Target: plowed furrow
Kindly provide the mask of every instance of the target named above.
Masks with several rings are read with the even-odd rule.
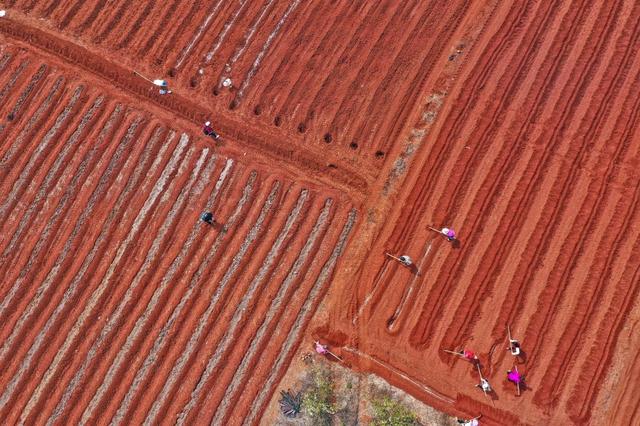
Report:
[[[190,309],[194,302],[194,298],[200,295],[201,288],[196,285],[205,273],[209,269],[219,250],[223,250],[229,242],[225,240],[226,233],[218,233],[213,239],[212,243],[207,244],[208,249],[203,258],[199,263],[194,266],[198,269],[189,273],[190,277],[188,287],[181,292],[181,297],[160,329],[144,362],[139,368],[134,379],[132,387],[123,401],[119,410],[125,408],[124,404],[140,395],[130,393],[134,386],[146,385],[149,390],[150,374],[155,371],[159,364],[163,363],[169,343],[173,345],[173,336],[181,330],[179,322],[185,309]],[[254,191],[257,184],[258,174],[253,170],[248,177],[242,189],[242,193],[224,225],[227,230],[232,229],[238,221],[244,217],[248,205],[255,196]],[[146,415],[146,412],[150,407],[142,407],[136,404],[136,408],[146,411],[142,415]],[[136,422],[140,423],[144,418],[143,416],[139,421],[136,417]]]
[[[34,361],[34,357],[38,356],[43,344],[46,343],[44,339],[48,328],[45,326],[29,349],[26,356],[20,362],[20,367],[3,392],[3,395],[7,395],[8,398],[16,387],[19,382],[23,380],[23,376],[32,368],[32,362]],[[118,151],[110,163],[106,173],[104,173],[99,184],[106,185],[109,180],[109,174],[117,167],[118,159]],[[126,144],[122,144],[119,151],[120,155],[125,150]],[[38,391],[36,390],[32,396],[32,398],[37,397]],[[71,285],[77,285],[80,280],[79,278],[77,282]],[[89,257],[88,255],[85,260]],[[50,325],[51,323],[46,324]]]
[[[535,56],[538,50],[538,43],[543,33],[543,29],[550,25],[554,14],[554,5],[550,4],[545,8],[537,11],[536,15],[532,20],[532,24],[527,32],[523,35],[526,54],[520,55],[514,58],[517,72],[502,77],[507,79],[506,84],[500,86],[505,90],[498,96],[499,102],[492,111],[483,115],[490,116],[491,120],[484,129],[485,135],[481,135],[481,140],[488,140],[486,132],[497,125],[501,116],[506,113],[514,98],[513,93],[517,91],[526,74],[529,57]],[[440,276],[436,285],[430,290],[427,302],[422,308],[418,326],[412,330],[410,340],[412,345],[419,347],[424,347],[431,336],[431,331],[436,320],[434,310],[439,309],[439,304],[446,298],[451,284]],[[454,187],[451,193],[450,200],[463,195],[457,193],[462,187]],[[452,265],[459,264],[458,260],[463,255],[459,253],[448,262]],[[451,136],[444,132],[446,146],[451,146]],[[431,195],[425,193],[425,199],[419,201],[426,203],[430,201]],[[463,111],[470,105],[466,103],[460,115],[468,113],[468,111]],[[451,270],[452,266],[448,265],[441,270],[444,271]],[[486,79],[488,75],[482,75],[479,80]],[[443,156],[439,161],[445,161],[447,156]],[[466,243],[463,250],[468,250]],[[430,178],[438,179],[435,175]],[[442,163],[436,167],[443,167]]]
[[[159,394],[145,420],[147,424],[155,422],[156,417],[159,413],[158,409],[168,402],[167,397],[174,392],[174,386],[184,373],[185,366],[189,364],[190,359],[198,348],[203,334],[207,327],[213,314],[219,311],[219,303],[224,303],[227,297],[227,287],[231,279],[236,272],[243,258],[254,241],[263,230],[263,223],[269,214],[273,205],[280,195],[281,183],[276,181],[257,218],[254,225],[248,233],[240,246],[231,263],[227,268],[225,274],[216,287],[215,291],[205,312],[199,317],[197,326],[193,331],[181,355],[168,375],[168,379]]]
[[[105,376],[96,371],[96,364],[107,360],[105,350],[113,344],[114,333],[126,325],[124,319],[129,318],[135,303],[140,301],[142,296],[139,288],[148,275],[157,265],[160,260],[160,252],[165,250],[172,242],[178,216],[190,196],[200,195],[190,192],[197,179],[208,155],[208,149],[204,149],[190,173],[185,172],[187,167],[191,169],[192,164],[188,153],[183,161],[177,176],[189,175],[189,179],[185,184],[174,179],[164,194],[172,194],[179,192],[178,196],[168,212],[151,246],[142,250],[146,255],[143,263],[137,269],[135,276],[131,279],[123,278],[123,282],[127,282],[128,286],[125,293],[117,298],[118,304],[103,327],[98,337],[86,354],[81,366],[77,369],[73,378],[65,390],[56,410],[63,413],[67,406],[73,410],[69,418],[73,423],[77,423],[81,408],[85,406],[85,401],[93,394],[93,398],[88,404],[78,423],[86,424],[92,417],[99,401],[104,395],[104,388],[96,389],[99,385],[94,382]],[[82,395],[78,394],[77,390],[81,385],[83,390]],[[134,269],[129,266],[128,270]]]
[[[570,417],[575,423],[588,422],[596,396],[603,390],[600,386],[604,380],[619,336],[628,313],[638,297],[640,287],[632,284],[640,282],[640,267],[636,267],[640,262],[640,244],[636,243],[633,250],[633,261],[628,264],[628,269],[630,273],[626,274],[628,278],[620,282],[616,287],[612,303],[607,309],[606,317],[613,320],[607,325],[599,327],[594,344],[590,349],[588,361],[579,374],[578,380],[574,388],[575,393],[570,397],[567,404]],[[636,207],[638,200],[638,191],[634,200]]]
[[[57,102],[56,97],[62,97],[64,78],[59,76],[56,80],[47,96],[39,105],[37,110],[31,114],[29,121],[25,125],[21,126],[20,133],[16,136],[11,145],[0,160],[0,181],[5,179],[7,174],[11,169],[9,168],[10,164],[12,167],[24,150],[22,147],[26,140],[30,140],[32,136],[38,129],[39,123],[46,118]],[[7,132],[3,132],[2,136],[6,135]]]
[[[328,199],[325,204],[307,238],[305,244],[300,250],[295,262],[290,268],[286,277],[281,283],[275,296],[269,299],[271,302],[268,310],[262,319],[260,326],[253,335],[249,347],[244,350],[242,360],[235,370],[231,381],[225,390],[225,394],[216,406],[213,423],[223,422],[232,399],[238,399],[237,391],[240,386],[248,380],[247,369],[254,365],[262,347],[267,343],[269,333],[277,323],[283,308],[290,299],[295,291],[295,285],[305,273],[310,263],[309,257],[314,248],[317,248],[327,228],[334,200]]]
[[[252,402],[250,411],[243,424],[248,425],[257,423],[259,414],[263,412],[268,397],[272,395],[279,380],[282,376],[287,365],[291,360],[295,348],[299,343],[303,332],[316,309],[326,289],[328,281],[332,275],[337,261],[344,249],[352,228],[355,223],[357,215],[355,210],[351,210],[340,235],[328,260],[324,265],[296,318],[295,322],[291,328],[266,381],[259,387],[259,391],[256,397]]]
[[[549,146],[553,146],[555,141],[560,137],[563,124],[570,121],[575,114],[580,101],[588,85],[592,83],[589,77],[594,73],[603,57],[600,53],[604,51],[605,44],[610,41],[616,19],[621,7],[621,3],[616,3],[608,10],[603,8],[597,20],[600,31],[590,34],[590,41],[594,36],[597,40],[588,44],[589,48],[587,53],[586,64],[579,76],[573,94],[569,97],[570,101],[564,109],[557,126],[554,130]],[[558,218],[566,207],[565,200],[574,182],[579,169],[572,167],[567,175],[556,180],[559,184],[553,186],[561,188],[560,195],[554,200],[551,214],[545,215],[547,222],[543,229],[542,236],[536,250],[532,251],[534,255],[524,276],[527,283],[533,276],[533,268],[538,266],[539,257],[545,252],[549,240],[553,238],[554,233],[560,222]],[[537,310],[535,316],[531,320],[527,329],[526,337],[528,341],[529,356],[532,361],[537,357],[542,335],[538,331],[547,329],[550,320],[549,309],[557,305],[563,289],[547,287],[541,296],[545,308]],[[580,164],[586,148],[587,140],[581,138],[575,162]],[[594,131],[601,124],[598,118],[592,125],[589,132]],[[532,333],[533,327],[540,326],[536,332]],[[604,113],[604,109],[598,110],[598,116]],[[521,288],[525,289],[528,287],[525,283]]]
[[[82,422],[87,422],[97,411],[102,419],[109,411],[104,408],[116,404],[112,400],[114,387],[121,387],[123,376],[126,372],[122,369],[125,358],[130,355],[131,349],[136,347],[136,341],[141,338],[140,333],[142,329],[148,327],[149,313],[155,310],[167,288],[168,280],[164,279],[162,284],[155,288],[152,295],[147,287],[160,280],[162,276],[157,270],[166,270],[163,265],[167,259],[157,255],[161,252],[170,253],[177,249],[188,250],[193,242],[199,223],[193,228],[182,230],[176,226],[183,219],[190,220],[185,216],[184,209],[189,205],[198,204],[204,195],[205,184],[208,183],[216,164],[215,157],[208,160],[200,177],[190,187],[183,186],[176,204],[177,208],[173,208],[163,227],[163,233],[172,237],[164,247],[160,246],[160,234],[156,238],[142,268],[140,268],[129,289],[137,285],[143,287],[141,296],[134,296],[136,302],[126,314],[117,313],[123,320],[127,318],[136,319],[135,323],[129,322],[110,329],[115,334],[110,341],[101,341],[105,355],[96,359],[97,367],[86,371],[86,376],[93,384],[83,384],[80,397],[85,401],[92,397],[82,415]],[[76,411],[86,404],[73,401],[66,404]],[[167,225],[169,220],[175,222],[171,230]],[[85,391],[88,389],[96,389],[95,393]],[[127,295],[121,300],[133,299]],[[107,391],[110,396],[109,400],[106,400]],[[144,312],[139,312],[146,305]]]
[[[8,120],[13,121],[19,118],[21,110],[25,103],[33,96],[37,96],[39,90],[42,86],[41,80],[45,77],[48,70],[47,64],[42,64],[37,71],[32,77],[26,88],[24,90],[20,95],[14,106],[8,115]]]
[[[67,253],[74,240],[80,232],[79,230],[84,224],[91,211],[90,209],[83,212],[66,242],[52,269],[42,282],[41,286],[36,293],[36,297],[31,300],[26,308],[22,310],[20,318],[12,329],[9,337],[4,339],[0,351],[0,365],[4,365],[7,356],[11,351],[14,356],[17,350],[12,348],[13,344],[21,334],[27,334],[25,327],[28,323],[31,327],[31,316],[45,310],[41,303],[48,299],[53,279],[60,267],[61,260]],[[82,162],[79,167],[79,170],[93,171],[95,163],[94,164],[93,159],[97,153],[97,147],[95,147],[85,155]],[[110,119],[102,130],[97,140],[102,139],[106,133],[110,131],[110,124],[118,112],[115,110]]]
[[[190,413],[199,402],[202,397],[202,392],[211,385],[210,380],[215,370],[217,370],[224,353],[228,351],[231,344],[236,341],[238,332],[246,325],[247,317],[252,310],[247,310],[250,302],[255,303],[264,280],[274,265],[275,260],[282,256],[281,248],[289,239],[295,223],[297,223],[301,211],[308,197],[308,190],[302,190],[296,204],[290,212],[276,240],[270,246],[270,250],[256,274],[249,274],[254,277],[249,287],[242,293],[242,298],[236,306],[233,316],[226,323],[231,325],[224,330],[224,334],[215,347],[215,351],[210,357],[205,369],[199,378],[197,385],[191,393],[189,400],[180,413],[177,419],[177,424],[184,424],[187,420]]]
[[[25,190],[29,193],[37,192],[26,211],[13,211],[11,217],[5,221],[5,226],[9,225],[8,233],[13,232],[12,238],[2,254],[0,264],[13,264],[12,269],[19,270],[18,264],[14,261],[18,246],[23,245],[28,238],[25,232],[34,236],[40,231],[40,236],[27,262],[26,267],[39,263],[35,260],[42,251],[47,252],[50,244],[47,240],[49,236],[54,237],[57,226],[64,217],[67,203],[73,199],[75,187],[79,184],[80,175],[76,174],[71,178],[72,173],[77,173],[73,166],[81,157],[88,144],[80,144],[79,140],[87,130],[88,125],[101,116],[104,97],[99,97],[81,119],[75,131],[67,140],[48,169],[44,169],[46,174],[37,191],[34,178]],[[25,279],[28,270],[22,269],[14,284],[20,287]],[[49,217],[46,225],[42,228],[34,223],[46,221],[36,219],[36,214],[42,218]],[[50,209],[64,188],[64,193],[54,211]],[[15,228],[11,228],[15,221],[20,216],[20,220]],[[4,310],[0,305],[0,317]]]
[[[55,322],[67,317],[74,317],[73,310],[77,311],[81,307],[72,305],[74,300],[81,300],[93,290],[85,276],[90,266],[101,254],[104,250],[114,226],[124,213],[123,207],[129,203],[133,193],[132,189],[138,185],[152,162],[152,155],[157,153],[159,158],[164,155],[166,144],[156,153],[159,137],[153,137],[150,143],[146,145],[143,151],[127,157],[124,167],[121,162],[130,149],[132,138],[141,122],[139,117],[128,128],[110,161],[88,203],[87,210],[83,211],[82,219],[88,220],[95,205],[99,204],[102,197],[112,195],[114,204],[111,209],[107,204],[108,213],[101,230],[97,226],[89,240],[90,244],[86,248],[87,255],[81,259],[81,264],[77,267],[71,267],[69,271],[63,271],[69,278],[73,278],[54,312],[50,317],[43,331],[56,328]],[[31,413],[38,414],[43,414],[36,406],[45,402],[40,397],[53,379],[51,377],[55,372],[50,368],[38,385],[22,414],[23,419]],[[127,178],[127,172],[131,170],[126,185],[114,188],[109,186],[114,182],[121,182]],[[73,325],[68,323],[63,326],[57,325],[63,330]],[[115,180],[110,181],[110,177],[118,173]],[[56,401],[55,396],[50,393],[49,398]],[[155,134],[159,136],[160,128]],[[62,391],[58,387],[57,392]],[[98,229],[100,233],[96,236]]]
[[[156,274],[158,279],[163,278],[155,290],[145,309],[136,322],[110,367],[109,372],[116,375],[133,355],[132,348],[136,347],[136,342],[140,342],[150,325],[151,319],[156,319],[161,315],[157,311],[160,307],[161,300],[166,302],[169,297],[166,293],[170,290],[173,278],[185,268],[184,264],[199,247],[201,231],[201,225],[198,221],[192,228],[186,241],[179,253],[172,261],[164,276]],[[130,406],[132,400],[136,394],[143,375],[138,373],[131,381],[121,380],[118,386],[123,387],[122,383],[129,383],[128,392],[123,397],[120,405],[112,418],[111,423],[116,424],[121,423]],[[227,178],[233,167],[233,160],[227,160],[224,168],[221,172],[217,182],[205,205],[205,209],[215,211],[222,186],[227,182]],[[102,385],[109,386],[106,378]],[[197,190],[201,192],[202,188]]]
[[[354,2],[352,13],[359,12],[358,19],[348,20],[351,25],[346,27],[342,33],[329,31],[305,65],[308,72],[301,73],[286,97],[281,104],[275,104],[279,108],[273,110],[276,116],[291,117],[297,121],[309,122],[318,113],[313,106],[318,104],[320,97],[324,96],[339,83],[335,79],[342,80],[342,76],[352,67],[349,58],[357,58],[361,55],[365,55],[382,34],[392,18],[403,9],[402,4],[398,2],[389,1],[372,4],[369,9],[361,11],[356,9],[357,5]],[[296,111],[300,112],[305,118],[293,116]],[[367,25],[375,19],[379,20],[377,25]],[[322,79],[316,78],[317,75],[326,76]]]
[[[125,254],[130,252],[134,241],[144,225],[148,215],[152,213],[161,195],[171,180],[183,156],[188,140],[187,135],[183,135],[161,175],[150,190],[144,203],[137,213],[131,224],[127,236],[120,241],[115,254],[102,278],[98,287],[88,299],[81,314],[76,320],[65,341],[59,349],[50,368],[54,372],[60,365],[60,360],[65,358],[70,350],[76,346],[76,341],[81,333],[86,334],[85,327],[90,326],[88,322],[99,305],[105,302],[104,298],[109,297],[111,288],[110,283],[122,263],[126,261]],[[59,404],[56,411],[60,408]]]
[[[570,28],[566,33],[558,33],[553,45],[561,47],[559,52],[549,52],[541,69],[537,74],[536,80],[541,82],[543,90],[537,90],[535,83],[531,88],[534,99],[525,119],[521,120],[523,124],[518,130],[516,138],[518,142],[505,149],[506,155],[501,153],[498,166],[492,168],[495,172],[488,175],[482,187],[491,188],[488,194],[481,193],[475,196],[481,206],[481,215],[476,217],[475,227],[490,214],[492,207],[498,204],[503,189],[515,168],[508,165],[515,165],[535,121],[534,117],[541,116],[549,101],[549,95],[557,84],[567,60],[567,56],[574,39],[579,33],[580,25],[586,12],[585,8],[572,8],[564,18],[560,28]],[[498,229],[504,231],[504,237],[499,239],[500,243],[493,247],[498,253],[485,255],[492,260],[485,263],[485,267],[478,269],[474,278],[480,284],[468,300],[482,301],[491,293],[495,279],[503,265],[500,261],[511,249],[515,241],[507,236],[515,234],[527,216],[528,209],[521,203],[531,203],[533,191],[523,190],[514,196],[521,197],[517,208],[509,211],[519,212],[511,216],[504,216]],[[468,337],[472,324],[476,323],[479,303],[458,308],[452,322],[458,329],[450,328],[446,335],[452,338],[442,344],[449,344],[462,341]],[[504,323],[498,322],[495,329],[501,336],[504,331]],[[486,142],[495,136],[492,132],[481,139]],[[458,185],[465,186],[468,179],[459,180]],[[453,202],[449,199],[447,209],[454,209]],[[534,183],[538,171],[529,182],[529,186]],[[491,183],[492,174],[497,175]],[[509,203],[519,202],[514,198]],[[534,158],[531,164],[536,164]]]
[[[271,44],[278,35],[280,31],[286,22],[290,14],[297,8],[300,3],[300,0],[293,0],[272,31],[268,36],[261,49],[245,75],[235,96],[234,101],[237,106],[243,98],[246,91],[249,87],[255,74],[256,74],[260,67],[261,63],[271,46]]]

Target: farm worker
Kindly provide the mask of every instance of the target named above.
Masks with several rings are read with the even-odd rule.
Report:
[[[485,393],[493,391],[489,383],[486,379],[482,378],[480,384],[477,384],[476,386],[482,389]]]
[[[458,420],[456,421],[464,426],[479,426],[479,417],[474,418],[469,420],[460,419],[456,419]]]
[[[218,139],[220,137],[219,136],[214,130],[211,126],[211,122],[209,121],[208,121],[204,123],[203,128],[203,132],[206,136],[210,136],[214,138],[214,139]]]
[[[441,231],[443,235],[444,235],[447,237],[448,241],[452,241],[455,240],[456,234],[454,230],[449,228],[444,227]]]
[[[523,378],[517,370],[508,370],[507,373],[507,379],[512,382],[516,384],[518,384],[522,383]]]
[[[324,355],[328,353],[329,353],[327,345],[323,345],[318,341],[316,341],[315,344],[315,349],[317,353]]]
[[[213,214],[210,212],[205,212],[200,215],[200,219],[204,222],[210,224],[214,223],[213,222]]]
[[[411,266],[412,264],[413,263],[411,258],[407,255],[403,255],[399,257],[400,262],[404,264],[406,266]]]
[[[472,350],[461,350],[455,353],[471,362],[477,362],[479,359]]]
[[[510,345],[508,349],[511,353],[512,355],[516,356],[520,355],[520,344],[518,340],[512,339],[509,341]]]
[[[161,95],[170,94],[172,93],[172,91],[168,89],[168,84],[166,80],[156,79],[154,81],[153,79],[153,84],[160,87],[159,92]]]

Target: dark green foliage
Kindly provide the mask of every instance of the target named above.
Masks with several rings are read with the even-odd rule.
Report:
[[[299,392],[294,395],[291,390],[285,391],[281,391],[280,408],[283,414],[287,417],[295,417],[301,411],[302,401],[302,396],[300,392]]]

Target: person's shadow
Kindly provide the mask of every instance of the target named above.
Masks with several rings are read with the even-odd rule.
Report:
[[[455,249],[459,249],[461,247],[461,243],[460,240],[456,239],[454,239],[450,241],[453,248]]]

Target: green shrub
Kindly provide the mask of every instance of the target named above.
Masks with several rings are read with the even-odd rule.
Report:
[[[411,412],[408,408],[398,402],[393,400],[390,397],[387,396],[371,401],[374,413],[372,424],[374,426],[413,426],[418,425],[418,420],[415,414]]]
[[[335,407],[333,402],[334,398],[334,384],[329,372],[320,368],[315,368],[311,371],[312,377],[312,382],[309,388],[304,394],[302,407],[304,412],[313,420],[313,424],[324,425],[331,425],[332,417],[335,413]]]

